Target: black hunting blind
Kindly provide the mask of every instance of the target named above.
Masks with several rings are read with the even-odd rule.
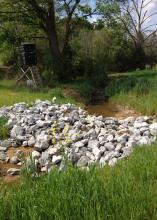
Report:
[[[37,88],[40,84],[40,80],[39,73],[37,67],[37,55],[36,48],[35,44],[27,43],[22,43],[20,47],[20,51],[21,69],[21,75],[17,81],[18,84],[23,78],[27,79],[27,86],[32,87],[33,87]]]

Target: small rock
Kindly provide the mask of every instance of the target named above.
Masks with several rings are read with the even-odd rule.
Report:
[[[101,150],[100,151],[98,147],[96,147],[92,149],[92,152],[95,157],[96,160],[99,160],[101,156],[102,153]]]
[[[47,165],[50,161],[50,154],[49,156],[48,152],[44,151],[46,152],[42,152],[40,159],[37,161],[40,163],[41,167],[43,167]]]
[[[112,142],[114,140],[114,136],[113,135],[109,135],[106,139],[108,142]]]
[[[18,175],[20,174],[20,169],[12,168],[10,168],[7,172],[7,174],[11,176]]]
[[[90,159],[86,156],[83,156],[78,160],[77,165],[79,167],[83,167],[87,166]]]
[[[32,136],[28,141],[28,146],[33,147],[35,144],[35,138]]]
[[[84,147],[84,143],[80,141],[78,143],[77,141],[74,145],[74,147],[75,147],[78,148],[76,147],[80,148]]]
[[[5,152],[4,151],[0,151],[0,161],[6,161],[7,156]]]
[[[27,147],[28,146],[28,142],[26,141],[25,140],[22,144],[23,147]]]
[[[150,139],[146,136],[142,137],[141,138],[138,142],[139,145],[150,145],[151,143]]]
[[[151,135],[156,136],[157,136],[157,123],[152,123],[154,124],[151,124],[149,128],[150,130]]]
[[[115,149],[115,145],[114,147],[113,143],[109,142],[110,143],[105,143],[105,145],[104,145],[106,149],[106,150],[111,151]]]
[[[12,164],[16,164],[20,161],[19,160],[17,156],[14,156],[10,159],[10,163]]]
[[[113,159],[109,160],[109,164],[108,162],[109,166],[115,166],[115,165],[117,162],[117,158],[111,158]]]
[[[133,148],[131,147],[125,147],[121,150],[123,151],[121,158],[127,157],[133,152]]]
[[[0,151],[7,151],[7,148],[3,147],[0,146]]]
[[[62,156],[58,156],[54,155],[52,158],[52,162],[53,164],[57,164],[61,162],[62,160]]]
[[[50,156],[52,156],[58,153],[59,149],[58,151],[58,148],[52,147],[54,148],[51,147],[49,148],[48,148],[47,152],[48,152]]]
[[[99,146],[99,141],[95,140],[89,140],[88,144],[88,148],[93,148],[91,149],[95,148],[98,148]]]
[[[103,167],[107,164],[106,161],[105,157],[101,157],[99,163],[100,167]]]
[[[31,155],[32,155],[32,158],[35,159],[39,159],[41,156],[41,154],[37,151],[34,150]]]

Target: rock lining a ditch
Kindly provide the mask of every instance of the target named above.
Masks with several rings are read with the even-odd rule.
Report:
[[[8,122],[7,124],[10,129],[10,138],[4,141],[0,141],[0,160],[10,162],[14,164],[21,164],[21,159],[19,156],[19,151],[13,158],[8,158],[6,152],[11,147],[18,148],[19,146],[28,147],[33,147],[33,151],[30,158],[26,161],[30,164],[30,160],[34,160],[36,166],[42,171],[49,171],[56,167],[62,170],[65,168],[65,161],[70,161],[75,166],[83,168],[92,165],[104,166],[107,164],[111,166],[114,166],[118,160],[129,156],[132,152],[135,146],[150,145],[155,142],[157,134],[157,124],[154,117],[142,116],[135,118],[136,117],[131,117],[121,120],[115,118],[89,115],[87,112],[82,109],[71,104],[57,105],[59,104],[53,104],[49,101],[43,101],[37,100],[31,107],[25,103],[19,103],[9,107],[4,107],[0,109],[0,117],[8,117]],[[8,170],[9,175],[19,174],[19,170]]]

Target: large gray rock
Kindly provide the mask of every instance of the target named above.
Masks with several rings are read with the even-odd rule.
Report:
[[[49,162],[50,164],[50,154],[49,156],[48,152],[44,151],[46,152],[42,152],[40,159],[37,161],[39,162],[41,167],[43,167],[47,165]]]
[[[47,135],[41,134],[37,136],[35,146],[34,145],[35,150],[39,151],[40,152],[44,150],[48,149],[50,140],[50,137]]]
[[[96,147],[92,149],[92,152],[95,157],[96,160],[99,160],[102,154],[102,151],[97,147]]]
[[[24,132],[24,129],[20,126],[14,125],[14,126],[11,131],[10,135],[12,138],[16,138],[18,136],[23,136]]]
[[[2,141],[0,145],[1,145],[1,147],[5,148],[9,149],[7,148],[11,147],[11,141],[9,140],[5,140],[3,141]]]

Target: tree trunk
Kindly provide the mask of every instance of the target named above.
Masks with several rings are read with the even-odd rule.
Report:
[[[63,58],[59,48],[58,42],[54,32],[51,30],[52,31],[48,31],[47,36],[48,34],[48,38],[50,50],[52,57],[52,61],[54,72],[57,78],[57,79],[61,79],[61,78],[63,74]]]

